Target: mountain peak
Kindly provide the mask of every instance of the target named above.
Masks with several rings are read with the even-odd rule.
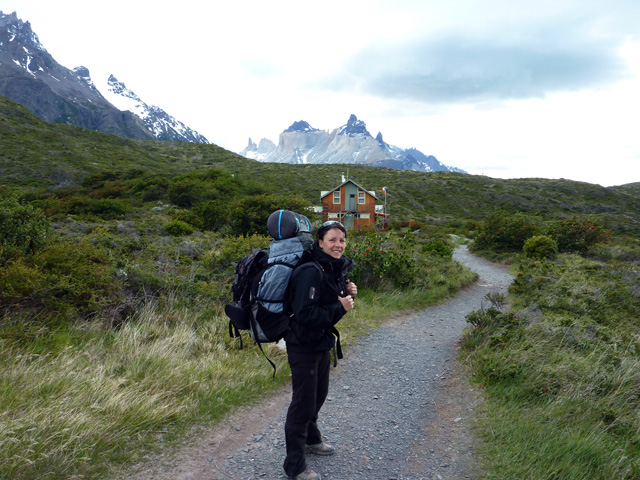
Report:
[[[136,115],[153,134],[158,140],[177,141],[185,141],[195,143],[209,143],[207,139],[181,122],[170,115],[162,109],[156,106],[146,104],[137,94],[130,89],[126,87],[125,83],[120,81],[112,74],[108,78],[107,85],[107,89],[109,93],[109,100],[118,108],[122,111],[129,111]]]
[[[301,120],[302,121],[297,121],[293,123],[290,127],[285,130],[284,133],[297,132],[309,132],[318,131],[318,129],[313,128],[308,122]]]
[[[157,107],[147,105],[121,82],[111,75],[102,91],[95,86],[86,67],[81,66],[71,70],[59,64],[40,43],[30,24],[19,19],[16,13],[5,14],[0,10],[0,94],[22,104],[40,119],[49,122],[63,122],[128,138],[151,139],[208,143],[207,139]]]
[[[271,140],[262,138],[258,146],[250,137],[247,147],[239,153],[245,157],[264,162],[299,164],[359,164],[403,170],[426,171],[462,171],[441,163],[432,155],[427,156],[415,149],[408,150],[386,143],[379,132],[375,138],[367,131],[365,123],[352,114],[346,124],[331,131],[314,129],[305,121],[295,122],[280,135],[277,147]]]
[[[107,82],[109,91],[114,93],[114,94],[122,96],[122,97],[131,99],[140,103],[140,99],[133,91],[129,90],[123,82],[119,82],[115,76],[112,73],[109,77]]]
[[[0,28],[5,29],[9,35],[8,40],[11,44],[18,36],[25,45],[34,47],[42,51],[46,51],[40,42],[37,35],[32,31],[30,23],[29,21],[24,22],[17,17],[17,13],[13,12],[9,14],[5,14],[0,10]]]
[[[341,135],[348,135],[350,136],[360,134],[367,136],[371,136],[366,127],[365,122],[357,119],[356,115],[351,114],[348,121],[346,125],[342,127],[338,133]]]

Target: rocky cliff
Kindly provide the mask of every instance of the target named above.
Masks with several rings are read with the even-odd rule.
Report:
[[[271,140],[263,139],[257,144],[250,138],[247,147],[239,153],[246,157],[266,162],[305,164],[325,164],[329,163],[362,164],[405,170],[428,171],[453,171],[467,173],[462,170],[442,164],[433,156],[424,154],[414,148],[406,150],[386,143],[379,132],[375,138],[368,132],[365,123],[352,114],[346,124],[331,131],[325,131],[314,128],[306,121],[296,121],[280,134],[277,146]]]

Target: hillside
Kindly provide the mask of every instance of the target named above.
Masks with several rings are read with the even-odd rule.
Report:
[[[608,188],[583,182],[531,178],[508,180],[450,172],[426,172],[404,171],[358,165],[294,165],[257,162],[240,156],[215,145],[163,142],[128,139],[71,126],[42,122],[18,104],[0,95],[0,169],[2,173],[0,188],[23,193],[77,186],[86,177],[101,172],[128,172],[171,175],[214,168],[224,169],[238,178],[258,181],[267,192],[285,194],[298,194],[311,204],[318,204],[320,192],[339,185],[343,172],[364,187],[378,192],[380,202],[385,201],[380,189],[384,186],[388,190],[387,200],[392,219],[413,219],[439,224],[480,219],[496,208],[555,216],[560,215],[599,215],[607,226],[621,232],[640,232],[640,183]]]

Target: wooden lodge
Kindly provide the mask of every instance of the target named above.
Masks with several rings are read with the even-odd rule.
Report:
[[[375,226],[381,213],[379,209],[385,207],[382,205],[376,206],[377,197],[374,192],[366,189],[351,180],[347,180],[330,191],[321,191],[322,213],[323,222],[331,220],[337,220],[341,222],[347,230],[353,230],[361,228],[365,226]]]

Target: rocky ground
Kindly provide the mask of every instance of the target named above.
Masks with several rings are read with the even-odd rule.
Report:
[[[343,480],[360,479],[385,480],[455,480],[480,478],[479,467],[474,457],[474,440],[471,430],[479,394],[467,381],[463,367],[456,362],[456,348],[466,323],[465,318],[468,313],[488,304],[484,297],[489,292],[505,292],[512,279],[503,268],[471,255],[464,246],[455,251],[455,258],[480,275],[480,279],[444,303],[414,314],[392,318],[345,352],[345,358],[332,373],[329,397],[321,413],[319,424],[325,439],[336,447],[336,453],[330,457],[309,456],[307,460],[310,467],[321,474],[323,479]],[[155,456],[129,470],[117,473],[113,480],[242,480],[286,478],[281,467],[285,451],[283,425],[291,393],[288,387],[252,407],[230,416],[216,425],[195,430],[180,448]]]

